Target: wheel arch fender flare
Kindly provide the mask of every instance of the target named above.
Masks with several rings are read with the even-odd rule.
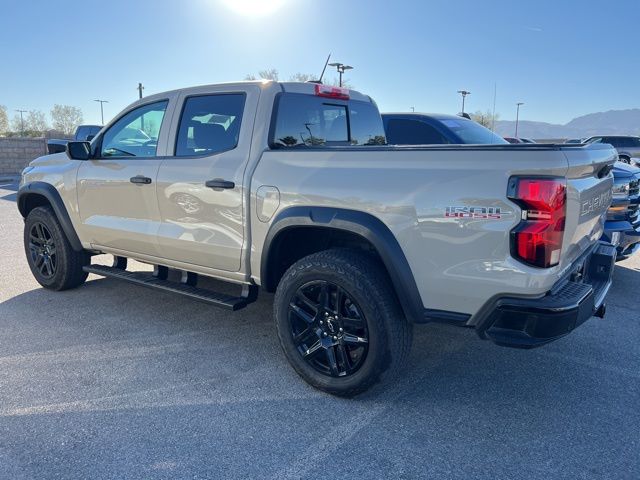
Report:
[[[37,196],[44,197],[53,210],[72,248],[76,251],[83,251],[82,245],[73,226],[65,205],[59,193],[55,187],[49,183],[36,181],[24,185],[18,190],[17,197],[17,203],[18,209],[23,217],[26,218],[30,211],[28,206],[30,198]]]
[[[396,238],[388,227],[378,218],[366,212],[332,207],[320,207],[294,206],[281,211],[274,219],[265,239],[261,261],[261,282],[267,282],[270,259],[276,247],[276,240],[280,234],[292,228],[305,227],[318,227],[346,231],[360,236],[373,245],[389,275],[392,283],[392,287],[408,320],[413,323],[420,322],[424,315],[424,306],[411,269],[402,249]]]

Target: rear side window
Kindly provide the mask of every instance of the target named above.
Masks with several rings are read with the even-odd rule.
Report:
[[[607,143],[611,145],[616,148],[618,148],[622,146],[620,138],[616,137],[603,137],[602,142],[603,143]]]
[[[85,141],[89,134],[89,127],[81,126],[80,125],[77,129],[75,137],[78,140]]]
[[[638,147],[639,144],[637,139],[633,137],[620,137],[618,140],[618,146],[620,147],[627,148],[631,148]]]
[[[351,100],[347,101],[337,100],[302,94],[285,93],[280,95],[277,101],[276,116],[271,139],[271,146],[278,148],[335,146],[348,145],[385,145],[386,141],[381,118],[375,105],[369,102]]]
[[[401,119],[389,119],[387,122],[387,127],[386,131],[389,143],[399,145],[445,144],[451,143],[433,127],[424,122],[419,120]]]
[[[504,144],[508,142],[487,128],[474,121],[462,118],[457,119],[441,119],[440,121],[445,127],[453,132],[456,136],[460,138],[463,144]],[[523,143],[533,143],[527,139],[523,139]]]
[[[86,141],[92,139],[99,132],[101,128],[97,126],[79,126],[76,133],[76,139],[82,141]]]
[[[233,149],[237,146],[245,100],[245,94],[239,93],[237,94],[224,94],[195,96],[186,98],[180,121],[176,143],[176,156],[201,156],[210,155]]]

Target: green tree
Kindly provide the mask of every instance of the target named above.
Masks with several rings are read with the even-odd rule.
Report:
[[[10,122],[10,127],[9,129],[12,134],[16,134],[19,136],[26,135],[27,124],[25,120],[23,123],[24,117],[21,117],[19,113],[15,113]],[[24,126],[24,131],[22,130]]]
[[[483,126],[487,128],[492,129],[495,124],[495,122],[499,120],[499,114],[496,113],[494,117],[493,113],[489,110],[484,112],[480,111],[476,111],[475,113],[470,114],[471,119]]]
[[[72,135],[75,130],[83,121],[83,116],[82,111],[78,108],[73,106],[56,104],[51,111],[51,115],[53,128],[62,132],[67,135]]]
[[[302,73],[298,72],[291,76],[290,75],[289,81],[296,82],[304,82],[313,81],[317,80],[317,75],[306,73]]]
[[[278,69],[273,68],[262,70],[258,72],[257,76],[253,74],[248,74],[245,76],[245,80],[253,80],[262,79],[269,80],[278,81],[279,77]]]
[[[25,132],[30,136],[42,136],[48,129],[48,124],[44,113],[40,111],[36,110],[32,110],[27,113],[25,120]]]
[[[8,132],[9,128],[9,121],[6,106],[2,105],[0,105],[0,135],[5,134]]]

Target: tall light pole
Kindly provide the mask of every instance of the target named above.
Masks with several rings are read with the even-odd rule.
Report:
[[[23,113],[25,113],[28,111],[26,110],[19,110],[19,109],[15,111],[20,113],[21,125],[21,136],[24,136],[24,126]]]
[[[471,94],[471,91],[461,90],[457,92],[457,93],[461,94],[462,98],[462,108],[461,113],[464,114],[465,104],[465,99],[467,95]]]
[[[96,99],[93,101],[101,103],[100,104],[101,114],[101,124],[104,125],[104,121],[103,106],[104,103],[110,103],[106,100]]]
[[[342,77],[345,71],[348,70],[353,69],[354,67],[337,62],[335,63],[330,63],[329,66],[337,67],[336,68],[339,74],[339,86],[342,87]]]
[[[519,110],[521,105],[525,105],[524,104],[523,102],[519,102],[515,105],[517,105],[517,111],[515,129],[515,138],[518,138],[518,132],[519,114]]]
[[[141,99],[143,98],[143,94],[142,92],[144,89],[144,87],[142,83],[138,83],[138,87],[137,87],[139,94],[139,98]]]

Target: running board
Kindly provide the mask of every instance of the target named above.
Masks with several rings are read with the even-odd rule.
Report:
[[[243,285],[241,296],[232,296],[197,287],[188,283],[179,283],[170,281],[159,277],[150,272],[131,272],[120,268],[101,265],[90,265],[82,268],[86,272],[108,277],[116,278],[135,284],[181,295],[226,309],[234,311],[245,307],[257,299],[258,287],[254,285]]]

